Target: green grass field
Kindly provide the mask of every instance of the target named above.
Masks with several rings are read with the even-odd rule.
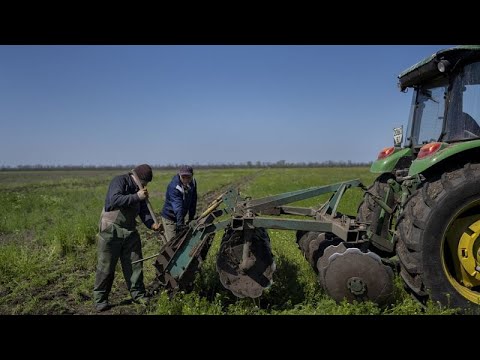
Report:
[[[0,185],[5,189],[0,195],[0,314],[94,314],[92,295],[96,262],[96,236],[99,217],[104,201],[108,185],[113,176],[124,173],[124,170],[92,171],[60,171],[20,171],[0,172]],[[147,308],[129,302],[129,297],[119,263],[110,299],[113,308],[104,314],[406,314],[450,314],[454,310],[441,308],[430,302],[424,310],[404,291],[400,279],[396,278],[395,299],[391,306],[382,309],[372,303],[353,304],[345,303],[337,304],[325,294],[317,283],[316,275],[296,246],[294,231],[269,230],[273,252],[277,266],[273,285],[258,299],[238,299],[221,286],[215,268],[215,261],[222,234],[217,234],[206,261],[196,278],[194,290],[189,294],[179,293],[171,301],[165,293],[158,294]],[[205,207],[207,198],[220,193],[229,185],[238,186],[242,195],[255,198],[358,178],[367,186],[376,178],[365,168],[312,168],[288,169],[254,169],[200,170],[196,172],[199,195],[198,213]],[[165,189],[175,171],[156,171],[148,187],[152,205],[158,216],[163,205]],[[354,216],[362,197],[362,190],[354,189],[347,192],[338,210]],[[160,247],[157,237],[140,223],[138,228],[142,237],[144,257],[156,253]],[[155,278],[155,272],[151,260],[144,263],[146,286]],[[294,205],[318,207],[330,195],[324,195]]]

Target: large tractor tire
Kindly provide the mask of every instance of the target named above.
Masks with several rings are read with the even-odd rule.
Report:
[[[435,178],[431,178],[408,199],[403,212],[398,220],[398,233],[397,252],[400,262],[400,274],[408,288],[421,300],[425,300],[430,296],[432,300],[453,308],[458,308],[479,313],[480,305],[480,260],[480,164],[468,164],[461,168],[450,170]]]

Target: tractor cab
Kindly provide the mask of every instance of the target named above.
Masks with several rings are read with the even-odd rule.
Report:
[[[480,139],[480,46],[460,46],[450,49],[442,50],[411,67],[399,75],[399,86],[402,91],[412,87],[414,91],[404,147],[411,147],[414,151],[417,155],[424,145],[435,142],[450,143]]]
[[[407,69],[398,76],[398,85],[401,91],[406,92],[409,88],[413,89],[413,94],[407,130],[404,137],[402,128],[394,128],[394,146],[385,148],[379,154],[377,160],[372,163],[371,172],[383,174],[399,171],[403,174],[407,172],[411,175],[418,173],[434,165],[435,161],[417,163],[417,161],[426,158],[448,148],[448,154],[444,152],[445,158],[468,149],[458,147],[458,144],[469,143],[468,147],[478,149],[480,145],[471,141],[476,140],[480,143],[480,46],[460,46],[439,51]]]

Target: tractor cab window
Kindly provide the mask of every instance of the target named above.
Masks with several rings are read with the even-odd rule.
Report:
[[[443,126],[445,107],[445,97],[447,84],[430,87],[420,87],[416,89],[414,96],[414,100],[407,133],[411,132],[408,138],[414,146],[420,146],[427,143],[438,140],[441,135]]]
[[[450,102],[448,109],[446,132],[445,141],[457,141],[480,138],[480,62],[467,65],[461,73],[453,80],[450,98]]]

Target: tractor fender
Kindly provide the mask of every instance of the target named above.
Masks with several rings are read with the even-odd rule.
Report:
[[[395,150],[392,154],[385,158],[374,161],[371,166],[370,172],[375,173],[385,173],[392,172],[395,168],[400,159],[407,157],[412,157],[412,148],[400,148]]]
[[[420,159],[415,159],[412,163],[409,169],[409,175],[416,175],[421,173],[433,166],[437,164],[454,155],[470,150],[480,148],[480,140],[473,140],[459,143],[449,144],[436,152],[430,156]]]

